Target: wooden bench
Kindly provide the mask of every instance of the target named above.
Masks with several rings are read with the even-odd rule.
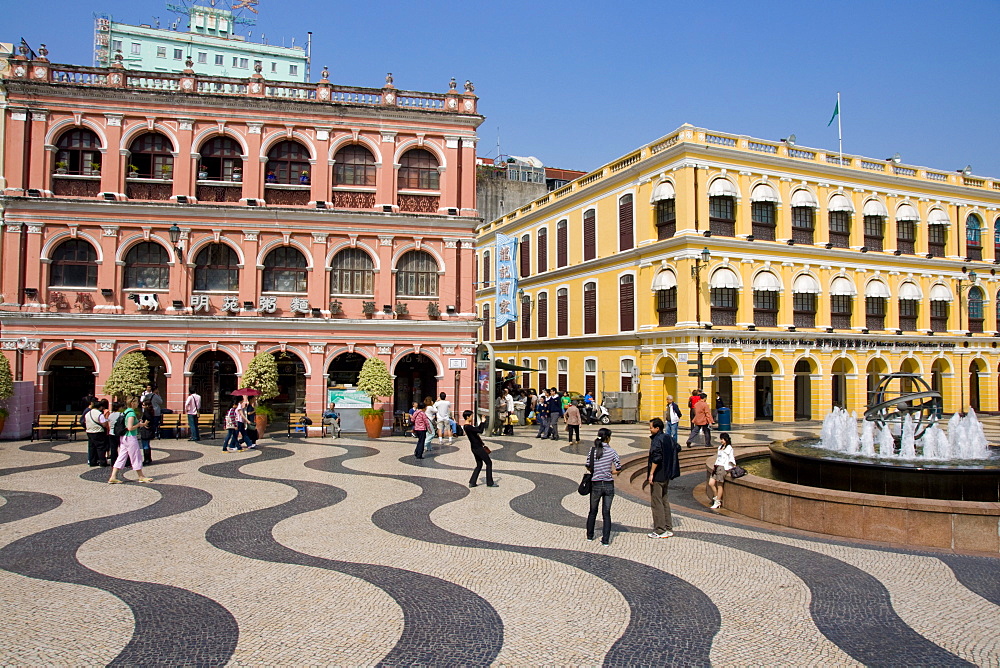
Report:
[[[301,412],[297,413],[288,413],[287,433],[287,437],[299,436],[308,437],[308,432],[307,425],[302,424],[302,420],[308,417],[307,413]]]
[[[41,439],[44,432],[49,440],[58,438],[59,432],[66,432],[68,437],[75,439],[78,433],[84,433],[86,429],[79,424],[79,414],[41,414],[37,416],[33,425],[30,440],[33,441],[37,438]]]
[[[162,438],[164,430],[172,430],[172,438],[181,438],[181,430],[187,431],[187,415],[180,413],[166,413],[161,415],[161,419],[159,429]]]
[[[207,434],[211,434],[210,438],[216,438],[217,422],[213,413],[198,413],[197,423],[200,437],[204,438]]]

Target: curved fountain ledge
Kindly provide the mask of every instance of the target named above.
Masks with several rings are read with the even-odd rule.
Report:
[[[734,513],[775,525],[855,539],[976,552],[1000,553],[1000,502],[963,501],[915,498],[834,490],[778,481],[749,474],[737,480],[726,480],[725,509]],[[756,448],[740,455],[737,461],[744,462],[769,453],[769,448]]]

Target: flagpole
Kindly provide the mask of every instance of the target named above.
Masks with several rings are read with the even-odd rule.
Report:
[[[839,150],[840,164],[843,165],[842,129],[841,120],[842,115],[840,103],[840,93],[838,90],[837,97],[837,108],[838,112],[837,116],[838,124],[838,130]]]

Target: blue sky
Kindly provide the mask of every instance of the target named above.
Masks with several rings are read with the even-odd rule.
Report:
[[[715,130],[776,140],[794,132],[799,145],[836,150],[836,123],[827,127],[840,90],[845,152],[883,159],[899,151],[904,163],[950,170],[970,165],[977,176],[1000,177],[1000,89],[997,85],[1000,1],[798,2],[553,1],[453,2],[443,0],[337,3],[306,0],[260,0],[258,25],[250,29],[256,41],[263,31],[271,44],[303,44],[308,30],[314,33],[313,76],[328,65],[335,84],[380,87],[390,70],[398,88],[443,92],[450,77],[473,80],[486,121],[480,128],[479,155],[494,156],[499,133],[502,154],[535,155],[550,166],[589,171],[688,122]],[[125,23],[150,23],[156,15],[164,26],[175,17],[161,0],[58,1],[6,4],[0,41],[46,42],[53,62],[92,63],[93,11],[106,11]]]

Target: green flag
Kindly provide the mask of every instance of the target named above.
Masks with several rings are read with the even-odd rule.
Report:
[[[839,99],[838,99],[832,116],[829,122],[828,123],[828,128],[834,122],[839,114]]]

